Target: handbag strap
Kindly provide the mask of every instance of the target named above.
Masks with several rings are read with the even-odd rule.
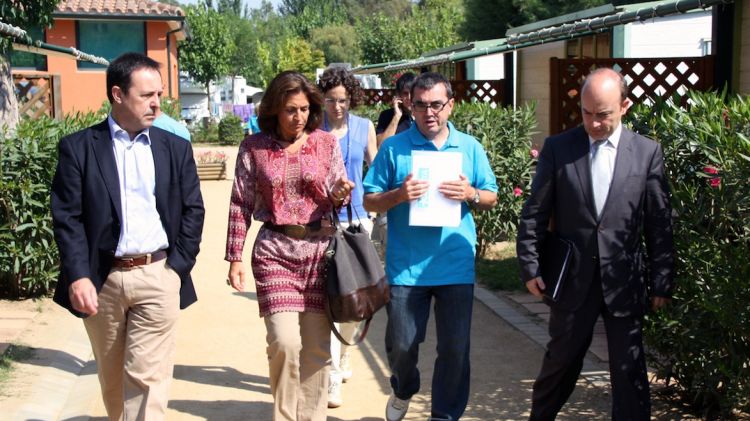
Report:
[[[369,328],[372,318],[368,318],[365,322],[364,326],[358,338],[351,343],[343,338],[343,337],[336,327],[333,318],[330,308],[327,304],[326,307],[326,313],[329,324],[331,331],[340,342],[345,345],[350,346],[354,346],[360,344],[365,338],[368,332]]]
[[[351,201],[346,207],[349,226],[351,226],[353,221],[353,214],[356,218],[358,221],[360,218],[357,212],[356,207],[352,208]],[[335,209],[331,209],[331,222],[338,230],[342,229],[339,216]]]

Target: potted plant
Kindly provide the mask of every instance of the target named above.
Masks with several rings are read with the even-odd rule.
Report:
[[[220,180],[226,178],[226,166],[227,156],[224,152],[218,151],[205,151],[196,153],[195,158],[199,179],[204,180]]]

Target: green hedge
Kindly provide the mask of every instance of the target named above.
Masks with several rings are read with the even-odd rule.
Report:
[[[532,150],[531,137],[536,126],[533,104],[514,108],[508,107],[493,107],[486,103],[456,103],[451,119],[457,129],[476,137],[481,143],[486,151],[498,185],[498,203],[494,208],[488,211],[475,212],[478,238],[477,251],[477,259],[484,257],[490,246],[499,241],[514,241],[521,209],[530,191],[532,166],[537,152]]]
[[[531,181],[531,170],[536,152],[531,150],[531,137],[536,126],[533,105],[519,107],[515,110],[509,107],[492,107],[488,103],[456,103],[450,120],[458,129],[475,137],[481,142],[486,151],[498,184],[498,204],[491,211],[475,212],[478,238],[477,259],[482,258],[493,243],[515,238],[521,208],[529,193]],[[360,106],[353,112],[376,122],[379,114],[387,106],[378,106],[370,107]]]
[[[218,124],[210,120],[205,126],[202,122],[198,122],[189,129],[194,143],[219,143],[219,135]]]
[[[636,130],[658,140],[665,149],[665,164],[672,190],[672,202],[675,214],[674,231],[676,254],[676,287],[673,303],[667,310],[648,317],[646,339],[661,377],[676,380],[678,389],[685,399],[710,419],[731,419],[737,411],[750,411],[750,188],[750,102],[747,97],[730,97],[713,93],[689,93],[691,105],[687,111],[671,104],[680,103],[679,97],[669,101],[659,100],[652,106],[638,105],[631,111],[628,118]]]
[[[103,114],[74,114],[60,121],[44,117],[33,120],[23,120],[18,124],[16,136],[3,137],[0,155],[0,296],[11,298],[21,298],[37,296],[47,293],[54,285],[58,272],[58,252],[53,238],[50,208],[50,188],[57,161],[57,144],[61,137],[99,122],[104,118]]]
[[[221,144],[226,145],[239,145],[244,137],[244,133],[241,118],[233,114],[227,114],[220,122],[218,126],[218,137]]]

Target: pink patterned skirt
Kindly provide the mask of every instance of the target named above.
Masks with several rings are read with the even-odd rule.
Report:
[[[325,251],[329,243],[329,238],[323,237],[304,239],[296,239],[261,227],[254,244],[252,254],[252,269],[256,284],[256,288],[261,318],[279,312],[308,312],[323,313],[325,300]]]

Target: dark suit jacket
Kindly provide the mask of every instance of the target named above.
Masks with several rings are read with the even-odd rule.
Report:
[[[650,291],[651,296],[670,297],[673,287],[673,247],[668,183],[664,173],[662,148],[657,143],[623,128],[617,152],[614,172],[610,190],[599,221],[597,221],[593,197],[589,155],[590,141],[582,126],[547,139],[540,154],[530,196],[522,211],[517,242],[517,253],[521,268],[521,277],[524,282],[540,275],[538,251],[546,233],[550,219],[554,214],[555,231],[562,237],[571,240],[576,247],[574,262],[558,302],[550,304],[561,310],[574,311],[581,305],[591,284],[595,271],[599,271],[605,303],[614,315],[623,316],[644,314]],[[645,254],[642,246],[645,242]]]
[[[54,297],[56,302],[78,316],[82,315],[72,309],[68,293],[71,282],[88,276],[99,292],[108,275],[119,239],[122,217],[118,175],[109,127],[106,121],[61,139],[59,146],[59,158],[52,186],[51,201],[55,238],[60,252],[61,269]],[[152,127],[149,132],[155,167],[155,186],[156,206],[169,241],[167,264],[179,274],[182,282],[180,293],[180,307],[184,308],[197,300],[190,274],[199,250],[204,217],[204,209],[197,172],[190,143],[163,130]]]

